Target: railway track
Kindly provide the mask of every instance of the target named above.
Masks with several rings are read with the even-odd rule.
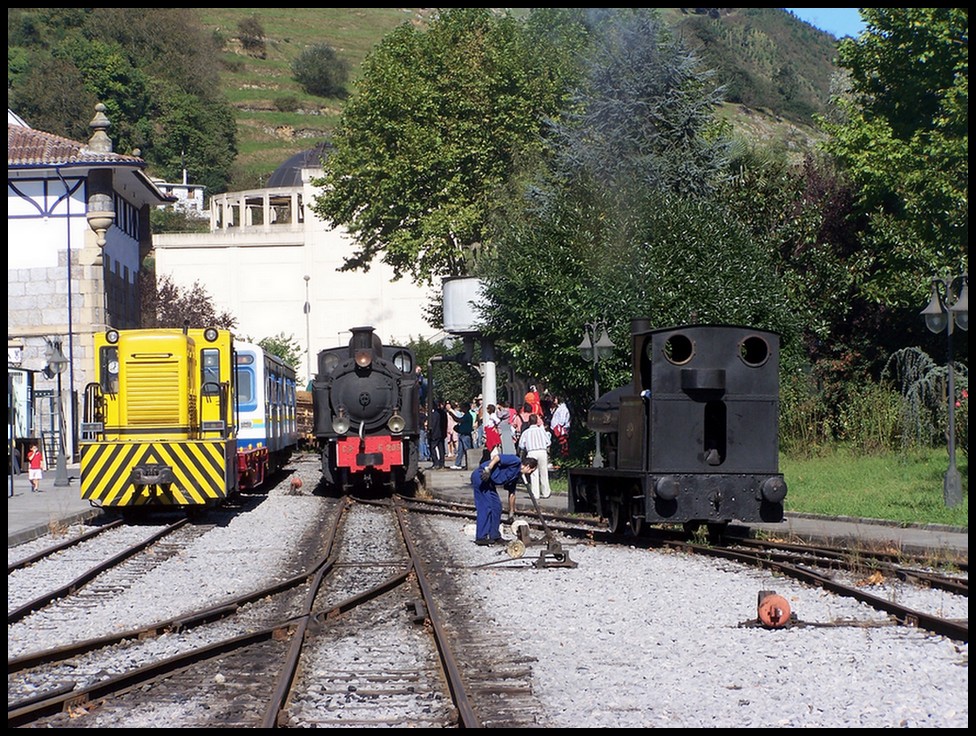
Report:
[[[266,589],[138,631],[133,628],[113,641],[104,638],[8,662],[8,675],[47,666],[50,685],[39,693],[8,704],[9,725],[55,725],[68,717],[73,727],[98,727],[116,722],[127,713],[166,713],[179,707],[182,723],[247,727],[352,725],[473,726],[478,724],[423,574],[400,511],[353,506],[326,540],[327,554],[306,573],[273,590]],[[220,620],[223,624],[246,604],[282,591],[305,589],[297,614],[273,624],[239,635],[185,648],[184,652],[137,667],[108,679],[82,686],[62,680],[49,668],[84,654],[120,645],[129,637],[170,636]],[[236,626],[253,629],[253,619]],[[343,705],[338,716],[334,704],[339,699]],[[385,528],[377,516],[387,516]],[[336,530],[342,540],[333,545]]]
[[[563,675],[569,678],[563,690],[603,688],[615,679],[597,676],[599,665],[585,654],[570,662],[557,680],[547,659],[561,660],[560,644],[549,644],[545,626],[565,628],[565,637],[603,641],[607,635],[607,611],[583,625],[562,622],[558,609],[574,604],[573,585],[610,585],[605,598],[634,599],[638,591],[592,576],[589,564],[615,549],[626,551],[633,564],[661,566],[660,549],[668,560],[719,558],[734,576],[748,565],[786,581],[788,565],[809,576],[802,584],[832,595],[840,584],[874,594],[886,608],[898,597],[862,583],[869,575],[939,591],[950,598],[968,597],[968,582],[959,570],[927,570],[920,561],[864,553],[761,542],[699,545],[677,532],[612,539],[597,520],[548,515],[528,528],[528,546],[520,557],[503,548],[484,549],[471,545],[465,534],[475,516],[471,505],[418,499],[334,502],[303,493],[277,502],[272,518],[299,518],[305,526],[289,538],[272,528],[259,543],[225,524],[212,528],[203,539],[227,531],[227,539],[205,545],[219,558],[251,561],[247,567],[224,566],[229,593],[202,606],[185,605],[178,613],[139,626],[120,617],[113,634],[11,657],[8,644],[8,721],[9,725],[110,727],[133,722],[175,727],[513,727],[536,727],[560,722],[555,712],[573,713],[573,704],[554,705]],[[937,610],[879,616],[841,616],[828,620],[809,614],[809,606],[799,606],[795,627],[887,627],[930,630]],[[534,556],[545,544],[547,531],[560,539],[568,557],[584,559],[579,570],[546,570]],[[297,552],[264,564],[257,553],[270,543]],[[263,584],[229,585],[249,567],[263,568]],[[635,639],[627,670],[646,659],[641,641]],[[14,625],[27,626],[58,600]],[[591,721],[575,716],[576,725],[599,725],[595,710]],[[547,616],[538,606],[548,597],[553,599]],[[252,511],[244,510],[234,522],[244,522]],[[321,507],[329,512],[313,517],[310,509]],[[634,567],[633,584],[639,585],[640,567]],[[584,673],[584,684],[572,679],[575,671]],[[660,595],[671,586],[659,578]],[[501,609],[496,591],[505,591]],[[622,623],[609,625],[615,635]]]

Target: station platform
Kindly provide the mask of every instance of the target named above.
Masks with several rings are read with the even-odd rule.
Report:
[[[67,466],[67,472],[61,481],[65,485],[58,485],[57,470],[51,469],[44,472],[40,485],[41,492],[34,494],[26,472],[13,476],[7,476],[8,510],[8,547],[24,543],[53,531],[97,517],[102,512],[80,498],[79,468],[77,464]]]

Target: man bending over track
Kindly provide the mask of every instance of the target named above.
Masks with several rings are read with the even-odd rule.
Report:
[[[538,464],[535,458],[528,457],[523,460],[518,455],[498,454],[481,463],[471,476],[477,520],[475,544],[486,545],[504,543],[500,534],[501,512],[502,505],[497,491],[499,485],[508,490],[513,490],[524,475],[527,479],[536,469]]]

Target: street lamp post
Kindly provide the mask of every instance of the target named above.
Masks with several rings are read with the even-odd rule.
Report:
[[[311,357],[310,328],[310,315],[311,307],[309,297],[309,287],[310,275],[304,275],[306,294],[306,299],[304,305],[304,311],[306,322],[306,338],[307,370],[307,383],[312,382]]]
[[[67,474],[65,451],[65,422],[62,399],[62,375],[69,363],[68,358],[62,353],[62,344],[60,340],[53,340],[48,342],[48,347],[46,351],[47,365],[44,372],[49,376],[57,375],[56,415],[57,419],[57,435],[58,441],[56,465],[56,473],[54,485],[60,487],[68,486],[70,481]]]
[[[590,323],[584,323],[583,338],[578,348],[584,359],[589,362],[593,362],[594,401],[598,400],[600,396],[598,378],[598,364],[601,358],[606,358],[610,356],[615,346],[609,337],[605,323],[601,321]],[[603,467],[603,459],[601,450],[600,435],[599,431],[594,427],[595,441],[595,451],[592,467]]]
[[[968,273],[955,277],[933,277],[931,281],[931,298],[929,304],[921,313],[929,330],[936,334],[945,331],[947,336],[948,367],[948,444],[949,464],[944,479],[944,502],[947,507],[954,507],[962,503],[961,478],[956,466],[955,451],[955,399],[954,364],[952,342],[954,325],[958,325],[963,331],[968,331]],[[958,283],[958,287],[953,301],[953,286]]]

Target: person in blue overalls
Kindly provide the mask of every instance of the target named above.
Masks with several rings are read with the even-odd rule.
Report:
[[[524,475],[527,479],[537,468],[537,461],[529,456],[523,460],[518,455],[508,454],[498,454],[481,463],[471,476],[477,519],[475,544],[485,545],[505,543],[500,534],[501,513],[502,505],[496,488],[500,485],[507,490],[513,490]]]

